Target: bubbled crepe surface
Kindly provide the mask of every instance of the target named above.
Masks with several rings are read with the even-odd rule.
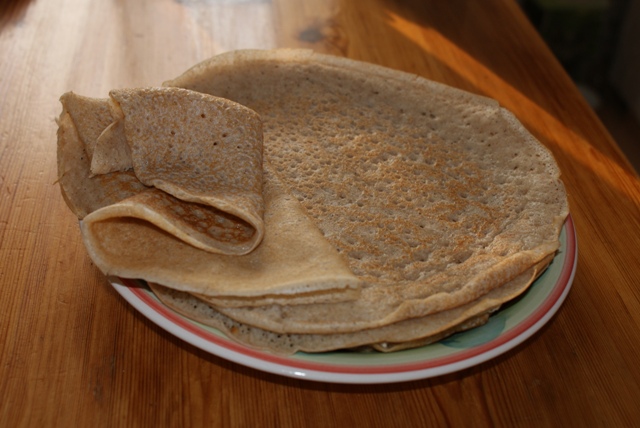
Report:
[[[256,308],[217,308],[221,313],[240,322],[279,333],[324,334],[376,328],[408,319],[422,317],[476,301],[541,262],[557,251],[559,231],[568,212],[566,197],[556,164],[548,150],[535,140],[511,114],[493,101],[411,75],[363,63],[296,50],[235,52],[212,58],[164,85],[182,87],[234,100],[255,110],[263,118],[265,162],[270,164],[326,238],[342,254],[351,270],[367,284],[356,302],[307,305],[269,305]]]

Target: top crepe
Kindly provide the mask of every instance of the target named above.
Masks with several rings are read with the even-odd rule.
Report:
[[[181,87],[234,100],[255,110],[263,118],[265,163],[271,165],[327,239],[342,254],[352,271],[367,284],[357,301],[309,306],[265,306],[258,308],[217,308],[226,315],[250,325],[284,333],[316,333],[345,332],[372,328],[441,311],[473,301],[519,275],[557,251],[559,231],[569,210],[556,163],[548,150],[532,137],[513,115],[491,100],[405,73],[365,63],[299,50],[273,51],[240,51],[220,55],[200,64],[165,85]]]

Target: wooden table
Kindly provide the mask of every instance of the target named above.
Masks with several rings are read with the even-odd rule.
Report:
[[[640,181],[617,146],[513,1],[289,0],[93,0],[7,0],[0,7],[0,426],[348,426],[628,426],[640,419]],[[213,356],[177,339],[143,317],[116,293],[89,259],[80,238],[77,220],[66,207],[56,183],[56,116],[60,113],[59,96],[70,89],[87,96],[104,97],[111,88],[157,85],[209,56],[235,48],[304,47],[401,69],[499,100],[554,153],[563,172],[579,242],[579,260],[573,288],[558,314],[530,340],[495,359],[463,371],[431,379],[384,385],[344,385],[303,381],[260,372]]]

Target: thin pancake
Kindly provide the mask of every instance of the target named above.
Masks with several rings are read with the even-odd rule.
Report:
[[[364,63],[296,50],[230,52],[204,62],[164,85],[177,86],[232,99],[258,111],[264,122],[265,157],[328,240],[344,256],[353,272],[368,284],[354,304],[289,306],[275,305],[252,308],[217,308],[225,315],[245,324],[281,333],[309,333],[348,332],[379,327],[413,317],[422,317],[475,301],[556,252],[559,232],[568,211],[565,194],[553,156],[508,112],[498,106],[496,102],[404,73]]]

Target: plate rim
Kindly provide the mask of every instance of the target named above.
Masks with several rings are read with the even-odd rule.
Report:
[[[152,322],[178,338],[209,353],[230,361],[262,371],[294,378],[333,383],[366,384],[399,382],[423,379],[444,375],[480,364],[496,357],[514,348],[532,336],[553,317],[563,303],[571,288],[576,271],[578,251],[575,226],[570,213],[563,224],[566,242],[562,268],[557,279],[550,292],[531,314],[504,333],[489,341],[451,354],[421,361],[404,362],[393,364],[376,364],[360,366],[304,360],[290,356],[277,355],[247,347],[224,336],[219,336],[201,327],[195,322],[166,307],[147,291],[135,285],[135,281],[121,278],[110,278],[110,283],[125,300]],[[312,358],[314,354],[303,354]]]

